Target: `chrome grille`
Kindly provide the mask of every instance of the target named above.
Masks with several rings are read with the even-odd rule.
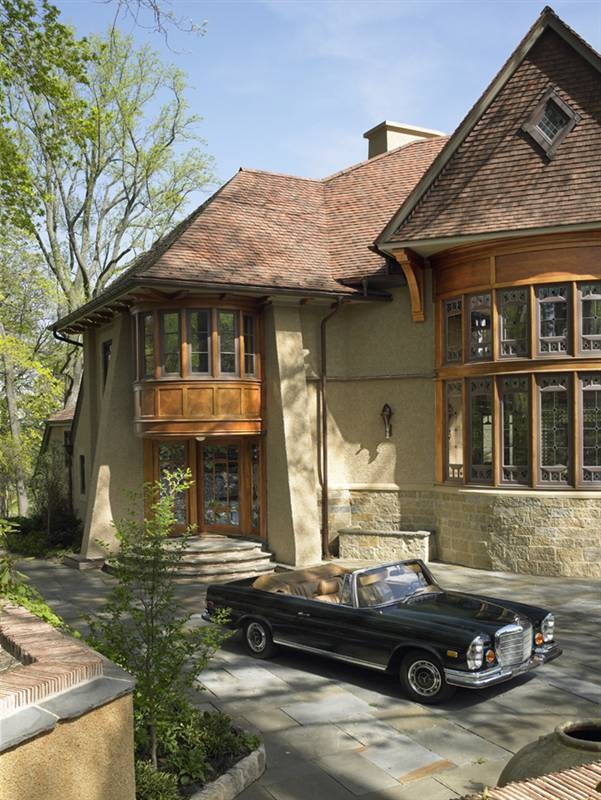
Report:
[[[496,651],[498,663],[503,667],[508,667],[518,665],[530,658],[532,652],[533,632],[532,626],[529,623],[525,628],[520,624],[516,624],[506,626],[498,630],[495,636],[496,644]]]

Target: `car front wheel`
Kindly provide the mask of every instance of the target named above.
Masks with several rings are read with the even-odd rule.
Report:
[[[244,636],[247,649],[250,655],[259,659],[270,659],[275,653],[276,649],[269,626],[265,623],[259,620],[249,620],[244,627]]]
[[[455,689],[447,684],[442,665],[436,657],[424,651],[412,651],[403,658],[400,669],[400,681],[406,693],[412,700],[424,704],[436,704],[449,698]]]

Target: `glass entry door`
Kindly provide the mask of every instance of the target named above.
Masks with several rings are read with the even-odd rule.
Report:
[[[230,441],[203,442],[199,448],[198,513],[199,531],[258,536],[260,531],[260,446],[257,441]]]

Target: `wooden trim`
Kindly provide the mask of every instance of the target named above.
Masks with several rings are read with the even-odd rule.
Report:
[[[470,484],[469,475],[471,467],[471,443],[470,439],[471,423],[471,402],[469,382],[467,378],[462,378],[462,385],[463,421],[462,433],[463,443],[463,484],[466,485]]]
[[[445,382],[438,379],[435,383],[435,475],[436,481],[443,483],[447,475],[446,471],[447,451],[447,424],[446,401],[445,396],[446,386]]]
[[[540,421],[539,408],[538,385],[536,374],[532,373],[530,376],[530,417],[531,421],[530,440],[530,453],[531,457],[530,482],[531,487],[536,487],[538,482],[539,470],[539,433]]]
[[[412,313],[412,318],[414,322],[424,322],[426,318],[424,292],[425,286],[424,267],[422,258],[420,256],[409,249],[398,250],[393,252],[394,257],[399,264],[405,276],[409,291]]]
[[[499,377],[492,377],[492,413],[493,417],[492,421],[493,429],[493,458],[492,481],[494,486],[499,486],[503,483],[502,478],[502,470],[504,458],[503,434],[502,425],[501,399],[500,394],[499,381]]]
[[[582,488],[582,470],[583,456],[582,447],[583,443],[582,434],[583,416],[581,383],[578,374],[574,374],[571,381],[572,387],[573,426],[572,445],[573,483],[576,488]]]
[[[211,326],[211,373],[214,378],[220,374],[219,344],[219,340],[217,326],[217,309],[213,307],[210,314]]]
[[[186,310],[182,309],[180,312],[179,326],[180,324],[180,368],[182,377],[187,378],[190,373],[190,368],[189,357],[190,351],[188,314]]]
[[[437,377],[448,379],[456,379],[464,376],[469,377],[536,372],[540,373],[551,372],[570,372],[599,370],[599,360],[593,361],[589,358],[578,359],[560,356],[535,359],[505,359],[495,362],[472,362],[468,364],[443,366],[437,370]]]

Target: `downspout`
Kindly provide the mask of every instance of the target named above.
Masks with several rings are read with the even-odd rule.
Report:
[[[343,302],[339,299],[333,309],[322,319],[320,327],[321,341],[321,364],[320,387],[321,411],[321,455],[322,477],[321,514],[322,558],[326,559],[331,557],[329,542],[329,522],[328,501],[329,497],[328,486],[328,414],[327,391],[327,342],[326,327],[329,320],[337,314]]]

